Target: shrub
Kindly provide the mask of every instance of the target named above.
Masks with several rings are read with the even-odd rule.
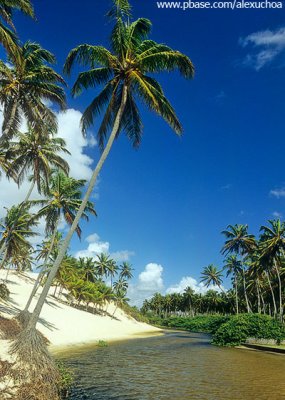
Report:
[[[61,362],[57,362],[57,366],[60,376],[60,381],[58,385],[59,395],[60,393],[61,398],[67,398],[68,396],[69,391],[71,388],[74,380],[74,376],[72,371],[63,363]]]
[[[202,316],[186,317],[180,317],[174,316],[161,321],[160,325],[162,325],[170,328],[174,328],[183,329],[189,331],[196,332],[215,333],[218,328],[225,322],[230,318],[228,316],[214,315],[200,315]]]
[[[242,314],[244,315],[233,316],[226,322],[220,326],[213,336],[213,343],[217,345],[226,346],[234,346],[239,345],[245,342],[247,338],[251,337],[259,339],[273,339],[279,342],[285,335],[283,326],[276,320],[266,315],[252,314]]]
[[[7,301],[10,295],[10,292],[6,284],[2,283],[0,285],[0,299],[6,301]]]

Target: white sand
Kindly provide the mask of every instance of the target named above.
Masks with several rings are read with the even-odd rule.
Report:
[[[100,340],[111,341],[151,336],[155,334],[160,334],[161,330],[157,328],[144,323],[138,322],[128,316],[121,310],[117,309],[113,318],[111,317],[115,308],[114,304],[109,304],[106,310],[111,316],[105,315],[96,315],[80,310],[71,307],[58,301],[51,295],[55,290],[52,288],[42,311],[39,323],[37,325],[37,329],[45,335],[51,343],[51,350],[58,350],[63,347],[73,345],[80,345],[94,343]],[[5,317],[12,317],[23,309],[30,294],[33,286],[35,274],[27,273],[19,275],[14,272],[10,272],[8,278],[7,285],[11,293],[10,300],[7,304],[0,303],[0,314]],[[1,270],[0,273],[0,278],[5,279],[6,271]],[[32,311],[36,301],[34,299],[29,311]],[[39,297],[37,293],[36,299]],[[2,347],[4,344],[2,340]]]

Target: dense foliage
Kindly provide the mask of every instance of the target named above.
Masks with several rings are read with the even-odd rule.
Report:
[[[219,315],[203,315],[192,317],[183,317],[173,316],[166,318],[161,318],[153,316],[149,316],[149,321],[154,324],[162,327],[180,329],[195,332],[200,332],[212,334],[212,343],[217,345],[226,346],[236,346],[246,342],[246,338],[263,339],[272,339],[278,343],[285,338],[285,330],[283,325],[278,321],[267,315],[251,314],[242,314],[240,315],[227,316]]]
[[[213,343],[218,345],[227,346],[234,346],[239,345],[245,342],[247,338],[264,339],[274,339],[278,344],[285,336],[284,326],[282,326],[280,322],[266,315],[250,314],[243,314],[245,315],[233,316],[226,322],[221,325],[216,331],[213,337]]]

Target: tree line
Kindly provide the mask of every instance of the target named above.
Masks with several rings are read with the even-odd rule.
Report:
[[[284,306],[285,268],[285,223],[279,219],[275,219],[260,227],[260,234],[258,238],[248,232],[248,225],[238,224],[230,225],[222,232],[225,242],[221,252],[225,257],[222,268],[211,264],[202,269],[200,281],[208,288],[212,287],[204,294],[196,293],[192,288],[188,287],[181,293],[168,294],[164,296],[157,293],[150,299],[145,301],[142,308],[143,313],[149,312],[166,317],[170,314],[183,315],[193,315],[213,313],[228,314],[251,313],[266,314],[278,319],[283,322]],[[230,277],[232,286],[228,291],[223,288],[223,276]]]

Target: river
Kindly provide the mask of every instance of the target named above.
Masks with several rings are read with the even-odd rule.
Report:
[[[62,353],[58,358],[62,359],[75,373],[75,387],[68,400],[78,400],[82,399],[99,400],[203,400],[280,400],[285,399],[285,356],[243,349],[227,348],[219,348],[211,345],[207,335],[184,332],[166,332],[164,336],[156,336],[149,338],[132,340],[110,344],[106,347],[88,347],[75,349],[68,353]]]

